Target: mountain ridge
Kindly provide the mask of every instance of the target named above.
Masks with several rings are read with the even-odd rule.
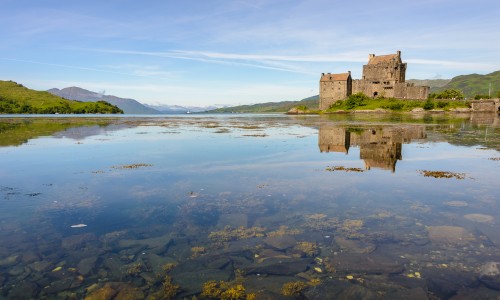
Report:
[[[67,87],[62,89],[54,88],[47,90],[49,93],[71,100],[94,102],[98,101],[103,100],[109,103],[118,107],[123,110],[125,114],[161,114],[161,112],[154,109],[146,106],[134,99],[126,98],[121,98],[116,96],[110,95],[106,95],[87,90],[79,87],[74,86],[72,87]]]

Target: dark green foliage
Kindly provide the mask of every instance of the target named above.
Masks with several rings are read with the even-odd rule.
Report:
[[[459,100],[464,99],[464,95],[460,90],[452,89],[447,89],[449,90],[445,90],[439,93],[432,93],[429,95],[429,99],[440,99]]]
[[[438,108],[446,108],[449,104],[449,102],[443,101],[437,101],[436,106]]]
[[[345,105],[347,109],[353,109],[353,108],[366,105],[366,102],[371,99],[363,93],[357,93],[349,96],[345,101]]]
[[[29,89],[21,85],[11,81],[0,81],[0,114],[85,114],[90,113],[109,114],[124,113],[121,109],[104,101],[92,102],[83,102],[64,99],[46,92],[37,91]]]
[[[435,105],[434,101],[433,101],[429,99],[427,100],[426,100],[423,106],[423,107],[425,110],[429,110],[434,109]]]
[[[485,99],[489,99],[491,98],[487,95],[478,95],[480,94],[474,96],[475,101],[476,100]]]
[[[401,110],[403,109],[405,105],[400,101],[392,103],[385,107],[383,107],[391,110]]]

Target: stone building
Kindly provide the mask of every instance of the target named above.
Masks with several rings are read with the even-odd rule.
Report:
[[[328,109],[334,103],[339,100],[343,100],[353,94],[361,92],[368,96],[375,98],[380,97],[407,99],[418,99],[423,100],[427,99],[429,92],[429,87],[425,86],[414,86],[413,84],[405,82],[407,64],[402,62],[401,57],[401,52],[399,51],[395,54],[377,56],[374,54],[369,54],[368,64],[363,66],[363,74],[362,79],[352,80],[350,72],[338,74],[323,73],[320,80],[320,110]]]

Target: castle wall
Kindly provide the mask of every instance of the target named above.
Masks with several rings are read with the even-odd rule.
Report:
[[[406,99],[410,99],[425,100],[428,98],[430,88],[427,86],[414,86],[413,84],[405,83],[399,83],[394,86],[394,98]]]
[[[478,112],[494,112],[499,110],[498,105],[496,101],[492,99],[488,99],[486,100],[475,100],[471,101],[472,109],[473,111]]]
[[[426,100],[428,97],[430,89],[430,87],[426,86],[409,86],[407,87],[406,98],[409,99],[413,99]]]

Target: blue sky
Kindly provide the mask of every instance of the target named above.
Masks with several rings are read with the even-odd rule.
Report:
[[[473,73],[486,74],[500,69],[500,0],[414,0],[344,1],[330,0],[276,1],[254,0],[250,1],[226,0],[141,1],[115,0],[98,1],[0,0],[0,80],[13,80],[33,89],[42,90],[75,86],[108,94],[136,99],[143,103],[188,105],[243,104],[273,101],[298,100],[318,93],[318,81],[322,72],[340,73],[351,70],[354,78],[359,78],[369,53],[388,54],[401,50],[403,59],[408,63],[407,79],[450,78],[454,76]]]

